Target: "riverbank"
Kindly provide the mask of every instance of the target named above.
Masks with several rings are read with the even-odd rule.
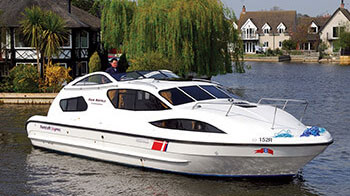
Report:
[[[340,64],[340,58],[338,57],[332,57],[320,59],[317,57],[311,57],[300,55],[290,55],[291,59],[290,62],[299,63],[325,63],[336,64]],[[244,61],[251,62],[280,62],[278,56],[268,56],[264,57],[254,56],[244,56]]]
[[[57,93],[0,93],[0,104],[51,104],[54,99],[57,95]]]

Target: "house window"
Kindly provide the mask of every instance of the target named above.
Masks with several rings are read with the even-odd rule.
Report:
[[[15,32],[15,48],[26,48],[30,47],[30,43],[21,32],[19,29],[16,29]]]
[[[86,75],[88,72],[88,65],[87,61],[80,61],[82,62],[78,62],[76,68],[76,76]]]
[[[279,46],[281,49],[282,45],[282,41],[279,41]]]
[[[76,38],[75,42],[76,48],[88,48],[89,46],[88,39],[89,41],[89,33],[86,31],[81,31],[76,33]]]
[[[284,33],[285,30],[281,28],[279,29],[278,30],[279,33]]]
[[[317,27],[311,27],[309,31],[311,33],[317,33]]]
[[[72,35],[70,30],[69,33],[67,37],[68,38],[64,40],[63,44],[61,44],[61,47],[64,48],[71,48],[72,47],[71,42],[72,44]]]
[[[333,27],[333,37],[337,38],[338,36],[339,38],[339,28],[337,27]]]
[[[145,91],[137,90],[125,89],[121,89],[119,90],[112,90],[108,91],[108,96],[110,100],[115,108],[128,110],[139,111],[156,111],[169,109],[170,108],[166,105],[156,97],[153,95]]]
[[[269,33],[269,29],[264,29],[264,34],[268,34]]]
[[[269,42],[264,42],[263,47],[269,47]]]

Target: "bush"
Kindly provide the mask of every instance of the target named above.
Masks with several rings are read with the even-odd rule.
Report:
[[[56,64],[57,65],[48,65],[46,66],[45,75],[45,80],[43,86],[41,87],[42,91],[47,92],[51,92],[55,93],[60,91],[59,90],[63,87],[64,83],[68,83],[72,78],[69,74],[69,73],[71,70],[71,68],[66,68],[62,66],[60,66]]]
[[[267,56],[275,56],[274,51],[269,48],[266,53]]]
[[[165,69],[170,70],[176,73],[178,72],[180,66],[180,62],[179,61],[174,59],[170,59],[162,55],[161,53],[157,52],[147,52],[149,53],[144,53],[143,56],[138,57],[134,59],[131,59],[131,65],[128,71],[141,70],[158,70]]]
[[[288,51],[297,49],[296,48],[296,44],[297,46],[296,42],[295,42],[292,40],[284,40],[282,43],[282,49]]]
[[[28,64],[22,64],[15,66],[10,72],[10,81],[12,78],[13,82],[13,88],[14,92],[24,93],[24,92],[28,93],[32,93],[39,92],[39,74],[36,67],[32,65]]]
[[[282,49],[281,51],[278,47],[275,51],[275,55],[279,56],[282,55],[283,55]]]
[[[98,52],[94,52],[92,56],[90,58],[88,66],[89,66],[89,73],[96,72],[96,71],[100,71],[101,69],[101,60],[98,54]]]
[[[5,78],[1,81],[0,86],[0,92],[14,92],[14,87],[11,79],[9,78]]]

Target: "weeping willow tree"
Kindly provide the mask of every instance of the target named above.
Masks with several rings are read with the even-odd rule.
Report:
[[[106,49],[110,49],[114,48],[119,50],[122,49],[123,43],[129,39],[129,32],[130,32],[129,28],[132,21],[133,17],[136,7],[136,3],[128,0],[101,0],[101,6],[103,9],[101,16],[101,21],[102,41]]]
[[[205,75],[210,76],[222,73],[232,72],[231,55],[228,45],[232,43],[238,51],[241,50],[238,37],[238,32],[234,31],[232,21],[227,16],[225,9],[220,1],[212,0],[139,0],[137,5],[125,0],[106,0],[103,5],[104,9],[102,15],[102,35],[106,47],[122,48],[123,52],[127,52],[129,59],[139,59],[147,54],[161,54],[159,55],[151,55],[168,59],[167,61],[172,63],[172,70],[182,75],[194,72],[200,75]],[[133,10],[129,15],[124,11]],[[238,57],[241,55],[233,55],[233,57]],[[235,61],[240,63],[239,58]],[[132,14],[132,18],[128,17]],[[122,47],[118,45],[122,43]]]

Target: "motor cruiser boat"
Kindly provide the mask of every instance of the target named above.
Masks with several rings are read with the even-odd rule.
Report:
[[[202,80],[183,81],[170,71],[163,70],[152,72],[133,72],[126,74],[119,82],[105,72],[95,72],[76,79],[65,86],[55,98],[46,116],[34,116],[27,120],[26,128],[28,136],[33,146],[66,153],[112,162],[128,165],[184,174],[208,176],[239,177],[284,176],[294,176],[302,167],[327,148],[333,141],[330,133],[323,128],[306,126],[285,110],[286,106],[292,102],[304,104],[306,112],[307,102],[303,100],[277,99],[261,99],[258,103],[254,103],[242,100],[232,95],[226,88],[215,82]]]

